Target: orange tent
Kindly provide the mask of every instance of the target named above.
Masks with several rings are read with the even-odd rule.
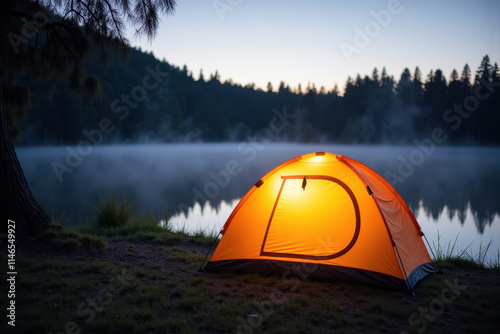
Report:
[[[362,281],[411,291],[418,281],[436,270],[422,240],[423,234],[414,216],[407,205],[391,185],[372,169],[350,158],[323,152],[317,152],[294,158],[280,165],[261,178],[240,201],[226,222],[221,232],[223,236],[204,270],[222,268],[247,270],[263,272],[281,272],[285,275],[295,274],[306,277],[335,278]]]

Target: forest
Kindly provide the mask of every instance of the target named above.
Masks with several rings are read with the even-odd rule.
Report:
[[[448,79],[441,69],[432,70],[424,77],[419,68],[403,70],[398,80],[386,73],[386,69],[374,68],[371,74],[348,79],[341,91],[337,86],[328,92],[323,86],[319,90],[314,86],[292,88],[283,82],[275,89],[270,82],[265,91],[252,84],[242,85],[229,80],[222,82],[217,72],[205,77],[201,70],[196,79],[186,66],[180,68],[139,49],[131,49],[128,59],[115,54],[112,62],[104,69],[95,62],[88,64],[88,68],[100,81],[104,96],[94,101],[84,94],[73,93],[64,81],[51,85],[31,82],[29,77],[24,78],[24,83],[31,88],[31,111],[22,126],[22,135],[16,145],[47,145],[76,144],[105,119],[112,123],[110,130],[102,139],[103,143],[134,142],[211,142],[247,140],[267,127],[276,110],[287,110],[295,115],[292,124],[273,136],[274,141],[376,144],[408,144],[419,138],[428,137],[436,127],[446,132],[446,145],[496,145],[500,143],[500,114],[498,108],[500,104],[500,82],[498,64],[485,55],[474,72],[466,63],[461,71],[453,70]]]

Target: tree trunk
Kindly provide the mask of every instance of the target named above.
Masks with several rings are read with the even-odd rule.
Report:
[[[2,234],[7,233],[7,228],[8,220],[13,220],[15,224],[16,237],[30,236],[38,234],[49,226],[51,219],[34,197],[30,189],[18,159],[7,124],[7,120],[6,111],[3,105],[3,87],[0,86],[0,214],[2,230]]]

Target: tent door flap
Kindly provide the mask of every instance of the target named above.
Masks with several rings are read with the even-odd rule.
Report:
[[[320,260],[332,259],[344,255],[355,245],[360,229],[360,215],[358,203],[351,189],[342,181],[333,177],[321,175],[287,175],[282,177],[282,183],[269,219],[261,249],[261,256],[297,258]]]

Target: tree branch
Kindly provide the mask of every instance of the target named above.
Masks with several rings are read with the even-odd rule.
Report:
[[[127,44],[124,40],[120,26],[120,23],[118,22],[117,21],[114,14],[114,10],[111,5],[107,0],[104,0],[104,1],[108,7],[111,17],[116,29],[118,36],[122,43],[122,44],[127,45]]]

